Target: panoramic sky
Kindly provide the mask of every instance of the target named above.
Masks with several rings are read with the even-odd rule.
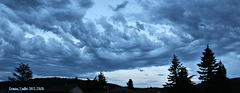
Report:
[[[202,53],[208,44],[215,54],[217,61],[222,61],[227,70],[227,76],[230,78],[240,77],[240,15],[240,0],[128,0],[36,0],[0,0],[0,81],[6,81],[20,62],[27,64],[32,68],[34,78],[49,77],[66,77],[84,79],[88,78],[93,79],[102,70],[109,83],[114,83],[125,86],[127,81],[131,78],[135,87],[160,87],[167,82],[168,69],[171,64],[171,61],[174,54],[178,56],[183,65],[186,66],[190,75],[197,75],[192,80],[199,83],[197,71],[199,70],[197,64],[201,62]]]

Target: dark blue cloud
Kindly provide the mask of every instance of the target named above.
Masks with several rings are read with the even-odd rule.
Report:
[[[159,76],[164,76],[164,74],[156,74]]]
[[[0,3],[1,9],[1,16],[2,16],[0,25],[1,29],[0,36],[0,61],[4,68],[0,71],[7,72],[12,71],[15,66],[20,62],[26,63],[30,65],[36,75],[53,76],[74,76],[76,73],[66,73],[69,72],[74,71],[74,69],[68,69],[73,66],[77,66],[76,69],[81,67],[80,65],[81,61],[79,48],[83,47],[84,42],[80,43],[80,42],[77,43],[71,39],[73,38],[78,39],[81,37],[80,34],[85,31],[85,27],[86,25],[82,23],[82,19],[85,14],[85,10],[81,7],[88,8],[94,4],[90,1],[86,2],[82,1],[74,7],[68,7],[71,6],[75,6],[71,4],[79,1],[47,1],[39,0],[41,1],[33,0],[26,0],[21,2],[15,1],[3,1]],[[63,69],[63,72],[59,73],[55,71]],[[88,73],[83,71],[79,71],[79,73]],[[51,71],[45,71],[48,69],[52,69]],[[75,8],[79,8],[81,10],[76,10]],[[8,78],[0,78],[5,80]],[[91,4],[86,4],[90,2]]]
[[[238,1],[196,1],[188,2],[178,1],[172,2],[163,0],[161,1],[150,1],[138,0],[139,4],[143,7],[142,13],[132,15],[118,10],[125,8],[128,3],[128,0],[116,6],[113,15],[108,17],[104,16],[99,19],[93,20],[84,20],[85,15],[89,8],[94,7],[94,2],[90,0],[70,0],[72,1],[64,0],[49,1],[39,0],[25,0],[21,2],[17,1],[0,1],[0,13],[1,17],[0,22],[0,56],[1,70],[4,75],[0,79],[6,80],[5,76],[9,76],[9,72],[13,71],[13,68],[17,66],[19,62],[29,64],[36,76],[62,76],[73,77],[92,72],[107,71],[153,66],[160,66],[169,64],[174,53],[181,59],[181,62],[190,62],[200,60],[201,53],[208,43],[216,55],[221,57],[232,52],[236,54],[240,53],[238,46],[240,45],[239,40],[239,12],[238,8],[240,4]]]
[[[90,8],[95,4],[91,1],[93,0],[80,0],[79,2],[81,7],[86,8]]]
[[[124,2],[116,6],[115,8],[111,7],[113,11],[119,11],[121,9],[125,8],[128,3],[128,1],[124,1]]]
[[[239,35],[239,30],[238,26],[240,25],[239,18],[239,10],[236,8],[240,6],[240,2],[235,0],[231,1],[223,1],[225,0],[217,1],[218,0],[210,1],[192,1],[188,3],[188,1],[167,1],[169,0],[154,1],[138,0],[139,4],[144,8],[143,13],[146,13],[146,15],[142,15],[136,16],[144,22],[157,24],[162,25],[172,25],[178,30],[174,33],[181,37],[182,42],[181,46],[176,46],[174,50],[175,54],[183,55],[184,59],[192,60],[201,54],[199,49],[203,49],[207,44],[212,44],[214,50],[216,50],[216,55],[224,55],[228,52],[233,52],[240,53],[235,46],[238,42],[236,36]],[[150,6],[146,5],[145,2],[148,2]],[[232,47],[227,49],[225,48],[231,46]],[[183,52],[188,51],[190,52]]]
[[[125,15],[124,14],[120,12],[115,12],[117,13],[113,16],[112,17],[113,20],[117,22],[119,22],[123,24],[126,24],[127,22],[125,18]]]
[[[137,31],[138,30],[145,30],[144,27],[144,25],[139,23],[140,22],[136,22]]]
[[[1,3],[6,5],[8,7],[14,10],[19,10],[27,12],[28,11],[32,11],[32,10],[40,8],[43,4],[44,6],[44,2],[40,0],[26,0],[22,1],[15,0],[11,1],[1,1]]]

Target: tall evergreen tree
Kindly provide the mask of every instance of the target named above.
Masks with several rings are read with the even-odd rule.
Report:
[[[101,71],[100,74],[98,76],[98,81],[102,88],[103,87],[107,84],[107,81],[103,73]]]
[[[175,92],[180,93],[192,93],[193,89],[192,90],[193,86],[193,82],[191,80],[192,77],[196,75],[194,75],[188,76],[188,72],[186,68],[187,67],[182,66],[180,69],[179,76],[178,77],[178,81],[176,87],[176,91],[173,93],[177,93]]]
[[[170,75],[167,76],[169,76],[168,79],[169,83],[166,83],[166,85],[163,85],[169,90],[166,90],[170,93],[188,93],[192,92],[191,89],[191,88],[193,84],[191,80],[191,78],[195,75],[189,76],[188,77],[188,72],[186,68],[187,67],[182,66],[182,65],[178,59],[176,55],[174,55],[172,60],[172,64],[170,68],[168,70],[170,71]]]
[[[172,64],[170,68],[168,70],[170,71],[170,75],[168,75],[168,81],[171,83],[165,83],[167,84],[163,86],[168,87],[173,87],[177,84],[178,80],[178,74],[180,71],[181,65],[179,61],[179,60],[176,55],[174,55],[172,60]]]
[[[201,57],[202,62],[200,64],[196,64],[199,66],[200,71],[197,71],[200,75],[199,79],[203,81],[204,83],[205,81],[208,82],[212,81],[216,73],[217,68],[218,64],[216,62],[216,58],[215,60],[214,54],[211,49],[210,49],[208,45],[207,44],[207,49],[206,47],[205,52],[201,53],[203,54],[203,57]]]
[[[215,78],[218,79],[223,80],[227,79],[226,74],[226,69],[224,65],[223,65],[221,61],[218,63],[218,68],[217,69]]]
[[[134,89],[133,84],[133,83],[132,79],[129,79],[129,81],[127,83],[129,89]]]
[[[22,63],[21,64],[20,62],[19,67],[15,67],[15,71],[17,72],[13,72],[13,76],[15,77],[9,77],[8,79],[11,81],[26,81],[32,78],[32,71],[31,71],[29,66],[27,65],[29,64],[26,65]]]
[[[224,65],[223,65],[221,61],[218,63],[218,66],[216,74],[214,79],[214,83],[215,85],[214,86],[216,90],[215,93],[231,93],[232,91],[231,90],[230,83],[226,75],[226,69]]]
[[[181,67],[180,70],[178,78],[178,86],[182,87],[183,88],[188,88],[192,86],[193,84],[193,82],[191,80],[192,77],[196,75],[194,75],[188,76],[188,72],[186,68],[187,67]]]

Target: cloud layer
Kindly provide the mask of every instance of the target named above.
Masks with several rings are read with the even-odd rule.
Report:
[[[226,1],[227,0],[209,1],[205,0],[201,1],[196,0],[190,1],[180,1],[158,0],[154,1],[142,0],[137,0],[133,2],[124,1],[108,12],[113,12],[111,16],[103,16],[96,20],[88,19],[85,14],[92,8],[95,9],[95,2],[90,0],[56,0],[50,1],[40,0],[27,0],[21,1],[0,1],[0,13],[1,17],[0,22],[0,55],[1,71],[4,75],[0,79],[6,80],[5,76],[9,76],[9,72],[20,62],[26,63],[30,65],[33,71],[36,76],[60,76],[73,77],[92,72],[107,71],[112,71],[122,69],[130,69],[140,67],[161,66],[169,64],[173,54],[178,55],[183,62],[200,62],[201,53],[208,43],[215,53],[217,58],[227,65],[227,69],[234,65],[238,65],[240,53],[239,47],[240,45],[239,39],[240,31],[240,10],[237,8],[240,7],[240,2],[236,0]],[[126,7],[132,3],[142,8],[141,13],[128,13],[124,10],[135,9]],[[236,73],[232,68],[230,75]],[[231,53],[231,63],[228,59]],[[162,77],[162,74],[157,75]]]

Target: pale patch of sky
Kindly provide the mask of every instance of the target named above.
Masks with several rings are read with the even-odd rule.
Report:
[[[63,43],[63,42],[62,38],[53,33],[54,32],[46,31],[42,30],[37,28],[33,26],[28,26],[28,29],[31,29],[31,31],[25,32],[27,33],[23,36],[26,38],[32,38],[36,36],[41,36],[44,40],[47,44],[48,43],[50,38],[52,38],[58,41],[59,42]],[[75,42],[79,42],[80,41],[73,38],[71,39],[75,41]]]
[[[114,71],[107,72],[103,72],[107,79],[109,83],[113,83],[118,84],[122,86],[126,86],[126,82],[130,79],[132,79],[134,84],[134,87],[151,87],[149,86],[156,87],[163,87],[162,84],[166,84],[165,83],[167,80],[167,75],[169,74],[168,67],[169,69],[169,65],[165,65],[167,66],[157,66],[147,67],[131,69],[118,70]],[[98,72],[94,73],[89,73],[85,75],[80,75],[85,77],[92,76],[98,76],[96,75],[100,73]],[[159,76],[159,74],[162,74],[162,76]],[[151,81],[155,81],[156,82],[151,82]]]
[[[135,0],[131,0],[133,1],[128,1],[128,5],[126,6],[125,13],[130,14],[135,14],[143,12],[142,11],[142,7],[138,5],[140,4],[136,4]]]
[[[116,3],[114,2],[110,2],[113,0],[104,0],[106,1],[98,0],[94,0],[94,6],[87,11],[86,14],[84,18],[95,20],[101,18],[103,16],[108,16],[108,17],[113,15],[113,10],[112,12],[108,5],[112,4],[110,3]]]
[[[114,13],[110,7],[114,8],[118,5],[124,2],[126,0],[103,0],[105,1],[101,0],[93,0],[94,2],[94,6],[87,11],[85,17],[83,18],[94,20],[98,19],[104,16],[107,17],[109,17],[113,15]],[[123,9],[123,12],[129,14],[139,13],[143,10],[142,9],[138,4],[137,5],[135,1],[128,1],[128,3],[125,8],[127,9]]]

